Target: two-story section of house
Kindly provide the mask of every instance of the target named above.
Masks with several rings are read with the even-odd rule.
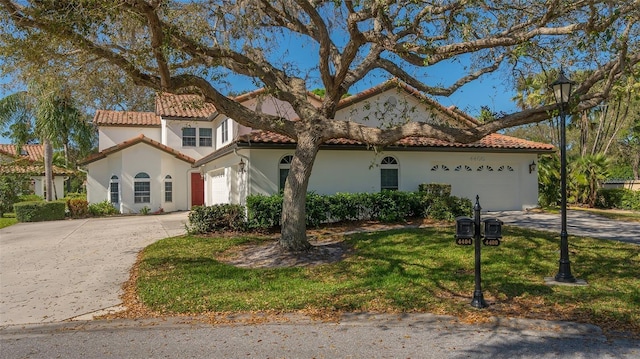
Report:
[[[187,210],[193,206],[204,204],[204,176],[192,165],[195,161],[225,145],[239,134],[238,126],[234,121],[219,114],[214,106],[203,102],[197,95],[157,94],[154,112],[138,112],[98,110],[93,121],[98,128],[99,152],[84,160],[82,164],[88,172],[87,185],[87,198],[90,203],[108,201],[123,213],[138,213],[145,207],[152,211],[166,211]]]

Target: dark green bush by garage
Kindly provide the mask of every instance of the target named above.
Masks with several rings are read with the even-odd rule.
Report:
[[[42,221],[61,220],[65,218],[65,203],[58,201],[47,202],[41,201],[32,201],[30,202],[21,202],[14,204],[14,210],[16,214],[16,219],[20,222],[35,222]]]

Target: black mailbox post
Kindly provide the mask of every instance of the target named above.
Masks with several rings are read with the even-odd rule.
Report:
[[[479,202],[479,196],[477,195],[475,204],[473,208],[474,212],[474,218],[464,217],[456,217],[456,232],[455,237],[457,245],[472,245],[475,238],[475,289],[471,305],[476,308],[484,308],[488,306],[483,297],[481,286],[481,248],[480,239],[484,237],[482,241],[483,244],[489,246],[498,246],[502,237],[502,226],[503,222],[494,218],[489,218],[484,220],[484,236],[482,232],[480,214],[481,208]]]

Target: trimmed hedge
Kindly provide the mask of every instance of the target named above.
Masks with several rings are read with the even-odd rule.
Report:
[[[43,201],[31,201],[29,202],[21,202],[14,204],[14,208],[16,215],[16,219],[20,222],[35,222],[40,221],[61,220],[65,218],[65,203],[60,201],[45,202]]]
[[[193,234],[201,234],[225,230],[243,230],[245,227],[245,222],[244,207],[239,205],[231,204],[221,204],[210,206],[198,206],[193,208],[189,214],[189,224],[187,228],[188,233]]]
[[[333,195],[320,195],[308,192],[306,202],[306,224],[310,227],[316,227],[323,223],[344,221],[373,220],[384,222],[399,222],[411,217],[427,217],[440,220],[454,220],[456,216],[470,215],[472,208],[472,204],[470,200],[442,194],[447,193],[446,189],[429,192],[422,191],[416,192],[386,191],[374,193],[340,193]],[[269,228],[281,225],[282,205],[282,193],[272,196],[254,195],[247,197],[247,211],[248,227],[253,228]]]

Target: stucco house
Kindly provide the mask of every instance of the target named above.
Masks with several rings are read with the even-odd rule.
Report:
[[[153,211],[187,210],[193,206],[221,203],[244,203],[248,194],[274,194],[283,188],[296,143],[286,136],[245,127],[217,112],[214,105],[202,103],[197,96],[159,94],[156,99],[156,111],[147,113],[115,111],[98,111],[93,119],[99,130],[99,153],[86,159],[83,164],[88,172],[87,192],[90,203],[108,200],[125,213],[135,213],[146,207]],[[336,139],[326,142],[318,153],[308,189],[322,195],[343,192],[373,192],[385,189],[407,191],[416,191],[420,183],[448,183],[452,185],[452,194],[473,199],[479,193],[484,210],[517,210],[537,206],[538,189],[537,172],[537,155],[555,150],[553,146],[497,134],[492,134],[474,143],[464,144],[419,137],[406,138],[387,148],[373,150],[370,146],[348,139]],[[355,121],[374,126],[389,126],[406,121],[437,122],[455,127],[477,124],[477,120],[455,108],[446,108],[399,81],[391,81],[344,99],[339,104],[336,119]],[[298,117],[289,105],[269,96],[262,89],[234,98],[247,107],[293,120]],[[309,93],[309,102],[320,106],[320,98]]]
[[[18,146],[11,144],[0,144],[0,173],[18,173],[30,175],[31,180],[30,189],[38,196],[45,197],[46,183],[44,171],[44,149],[43,145],[37,144],[26,144],[21,147],[20,152],[18,152]],[[53,199],[63,198],[65,189],[64,183],[73,171],[53,165],[53,170]]]

